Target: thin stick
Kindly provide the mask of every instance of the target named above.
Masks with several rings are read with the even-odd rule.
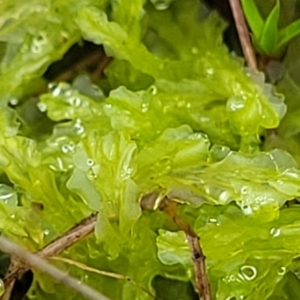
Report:
[[[108,65],[112,60],[112,57],[109,57],[105,56],[98,64],[94,72],[93,72],[91,77],[94,82],[98,80],[99,80],[103,71]]]
[[[83,58],[73,65],[73,66],[63,73],[56,77],[54,81],[66,81],[73,77],[75,74],[91,66],[93,66],[97,64],[101,59],[104,56],[106,60],[106,58],[105,54],[100,52],[101,51],[95,51],[88,56]]]
[[[24,249],[23,249],[8,239],[0,235],[0,248],[1,250],[19,258],[22,259],[25,264],[38,269],[41,271],[46,273],[58,281],[70,287],[82,295],[85,299],[96,300],[108,300],[108,298],[98,292],[90,287],[61,271],[52,265],[48,263],[36,255],[32,254]]]
[[[189,224],[177,215],[176,206],[177,208],[177,203],[166,198],[160,203],[160,209],[170,216],[180,229],[184,231],[190,247],[192,254],[192,258],[194,265],[196,286],[198,290],[199,294],[199,298],[201,298],[204,300],[212,300],[211,291],[205,264],[205,257],[202,249],[200,243],[200,239],[196,234],[191,228]]]
[[[201,292],[201,296],[202,296],[204,300],[211,300],[212,298],[210,289],[210,285],[208,279],[205,263],[205,257],[202,249],[200,243],[200,238],[186,233],[186,236],[192,253],[192,257],[194,264],[195,275],[196,285],[200,288]]]
[[[93,232],[96,223],[97,217],[97,213],[94,213],[82,220],[62,235],[53,241],[37,253],[40,257],[46,258],[57,255],[76,243]]]
[[[42,258],[45,258],[59,254],[82,239],[90,234],[94,229],[96,222],[97,217],[97,213],[94,213],[89,216],[81,221],[61,236],[56,239],[46,246],[43,249],[36,253],[36,255]],[[13,259],[8,271],[3,281],[7,290],[3,296],[2,295],[2,300],[7,300],[10,298],[7,296],[11,291],[11,287],[9,291],[8,287],[13,285],[14,282],[17,277],[23,275],[31,266],[23,262],[18,259]]]
[[[240,4],[240,0],[229,0],[229,1],[235,22],[236,27],[238,32],[239,38],[242,48],[247,65],[254,70],[257,70],[257,63],[254,48],[253,50],[252,44],[250,40],[248,28],[246,23],[242,9]]]
[[[141,286],[136,282],[129,277],[121,274],[105,271],[93,268],[88,266],[84,264],[67,258],[61,257],[53,257],[49,258],[51,259],[64,262],[77,267],[83,270],[84,270],[101,275],[109,277],[116,279],[123,280],[130,282],[138,288],[140,289],[151,297],[159,300],[159,298],[157,297],[145,288]]]

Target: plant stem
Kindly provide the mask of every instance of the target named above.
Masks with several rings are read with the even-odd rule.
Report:
[[[244,55],[246,62],[248,66],[249,67],[254,70],[257,70],[257,63],[256,59],[255,52],[251,43],[248,29],[244,16],[243,12],[241,7],[240,0],[229,0],[229,1],[237,30]]]
[[[168,215],[172,218],[173,221],[177,224],[180,229],[184,231],[189,244],[192,255],[192,259],[194,264],[195,276],[196,287],[197,287],[199,293],[200,299],[207,300],[212,300],[209,282],[205,264],[205,257],[202,249],[200,243],[200,239],[197,235],[192,229],[188,223],[178,216],[176,211],[177,203],[167,198],[165,198],[160,205],[160,209],[164,211]]]
[[[89,235],[94,229],[96,222],[97,217],[97,213],[94,213],[89,216],[78,223],[69,230],[46,246],[34,255],[40,258],[45,258],[57,255],[64,251],[66,249],[75,244],[80,240]],[[22,276],[31,266],[31,265],[21,260],[17,257],[18,258],[13,258],[11,264],[7,273],[3,281],[4,281],[6,291],[4,295],[2,296],[1,300],[7,300],[10,298],[8,296],[11,292],[15,281],[18,276]]]
[[[58,269],[41,258],[36,254],[32,254],[26,250],[20,247],[8,239],[0,235],[0,247],[2,251],[9,253],[13,256],[18,257],[18,259],[22,261],[25,269],[29,266],[37,268],[41,271],[46,273],[58,281],[70,287],[82,295],[85,299],[96,300],[107,300],[109,299],[95,290],[74,278],[63,272]]]

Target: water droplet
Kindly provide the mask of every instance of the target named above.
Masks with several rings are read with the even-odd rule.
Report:
[[[212,223],[216,225],[216,226],[220,226],[220,222],[215,218],[209,218],[208,221],[210,223]]]
[[[228,191],[225,191],[221,192],[218,198],[218,199],[221,203],[225,203],[229,200],[230,196],[230,193]]]
[[[253,213],[253,210],[251,206],[246,204],[245,204],[241,206],[242,211],[243,209],[244,214],[249,215]]]
[[[92,166],[95,164],[93,160],[89,158],[88,160],[87,158],[87,165],[91,167]]]
[[[147,103],[142,103],[141,107],[142,105],[142,111],[143,113],[147,112],[148,108],[149,108],[149,104]]]
[[[154,95],[158,94],[157,93],[157,87],[154,85],[153,84],[150,88],[150,92]]]
[[[44,232],[45,237],[46,236],[50,234],[50,230],[49,229],[45,229]]]
[[[36,54],[40,53],[42,51],[42,47],[40,45],[33,43],[31,46],[31,51]]]
[[[42,33],[37,36],[38,37],[33,38],[31,47],[31,51],[34,53],[40,53],[42,51],[42,47],[47,43],[47,39],[45,34],[43,33]]]
[[[123,180],[126,180],[130,178],[133,172],[133,168],[129,167],[123,167],[121,171],[121,174],[120,175]]]
[[[157,10],[164,10],[168,9],[168,8],[170,4],[173,0],[150,0],[151,2]]]
[[[211,77],[214,73],[214,69],[210,68],[209,67],[206,71],[206,74]]]
[[[77,134],[79,135],[83,134],[85,130],[80,119],[77,119],[74,125],[74,127],[76,131]]]
[[[236,111],[244,108],[245,104],[245,100],[242,99],[242,97],[236,96],[235,96],[228,99],[227,104],[227,109],[230,111]]]
[[[280,235],[281,231],[279,228],[273,228],[270,230],[270,234],[274,237],[278,237]]]
[[[14,106],[18,104],[19,102],[20,101],[16,98],[13,98],[9,101],[10,105]]]
[[[16,206],[18,203],[17,194],[13,188],[4,184],[0,184],[0,201],[1,201],[7,205],[14,206]]]
[[[69,99],[69,103],[72,105],[76,107],[79,107],[81,104],[81,99],[77,97],[72,97]]]
[[[69,150],[72,152],[76,151],[75,150],[75,144],[72,142],[70,142],[68,146]]]
[[[112,104],[108,103],[107,102],[104,106],[106,107],[104,108],[111,109],[112,108]]]
[[[278,275],[282,276],[285,275],[286,271],[286,267],[282,266],[282,268],[281,266],[278,272]]]
[[[253,266],[247,265],[240,267],[240,271],[244,279],[248,281],[254,280],[257,275],[257,271],[255,267]]]
[[[190,135],[189,135],[188,139],[191,140],[201,140],[201,139],[205,140],[205,135],[201,133],[194,133]]]
[[[60,94],[64,94],[69,93],[70,89],[70,85],[68,83],[62,82],[58,83],[54,82],[48,85],[49,90],[52,94],[54,96],[59,96]]]
[[[247,186],[243,186],[241,189],[241,193],[244,194],[248,194],[249,192],[249,190]]]
[[[69,151],[69,145],[66,144],[61,147],[63,148],[61,148],[63,153],[68,153]]]
[[[92,181],[93,180],[97,178],[97,174],[94,172],[93,168],[90,168],[87,173],[87,175],[88,179]]]
[[[38,102],[37,105],[38,109],[42,112],[46,112],[47,110],[47,105],[46,104],[42,102]]]
[[[210,194],[211,191],[209,186],[206,186],[205,185],[204,190],[206,194]]]
[[[186,105],[186,108],[189,108],[187,109],[191,108],[191,103],[188,102]]]

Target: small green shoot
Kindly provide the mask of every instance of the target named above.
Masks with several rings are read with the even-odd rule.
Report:
[[[254,0],[241,0],[242,4],[244,13],[248,23],[253,35],[253,43],[258,53],[271,57],[279,57],[283,52],[288,42],[300,33],[300,19],[295,21],[289,25],[284,28],[279,29],[278,24],[280,13],[280,2],[281,1],[277,0],[275,5],[266,20],[263,19],[256,5]]]

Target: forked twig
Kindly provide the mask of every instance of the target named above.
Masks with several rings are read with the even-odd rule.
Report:
[[[51,257],[50,259],[64,262],[68,264],[73,265],[76,267],[86,271],[105,276],[121,280],[125,280],[131,283],[140,289],[151,297],[155,299],[160,300],[159,298],[133,280],[129,277],[121,274],[105,271],[90,267],[84,264],[67,258],[61,257]]]
[[[40,258],[45,258],[60,254],[62,252],[79,241],[93,232],[96,222],[97,217],[97,213],[94,213],[89,216],[81,221],[61,236],[56,239],[35,254],[37,256]],[[12,261],[8,271],[4,279],[5,291],[4,295],[1,298],[1,300],[9,300],[15,280],[20,276],[22,276],[29,268],[30,270],[31,265],[19,259],[18,255],[16,258],[12,258]]]
[[[254,70],[257,70],[257,63],[254,49],[253,48],[250,38],[248,29],[244,16],[243,12],[241,7],[240,0],[229,0],[230,5],[239,37],[245,59],[248,66]]]
[[[160,205],[160,209],[164,211],[168,215],[170,216],[180,229],[184,231],[190,247],[192,254],[192,259],[194,263],[195,277],[196,286],[198,290],[200,298],[204,300],[212,300],[211,291],[205,264],[205,257],[202,249],[200,243],[200,239],[197,235],[191,228],[189,224],[177,215],[176,207],[177,203],[167,198],[164,198]]]
[[[101,60],[104,55],[105,59],[106,57],[104,54],[99,51],[94,51],[94,52],[80,60],[67,70],[59,75],[53,80],[56,81],[66,81],[68,80],[81,71],[86,69],[97,64]]]
[[[96,82],[95,81],[99,80],[104,69],[109,65],[113,58],[105,56],[100,62],[99,60],[99,62],[91,76],[92,80],[92,81]]]
[[[31,254],[39,259],[44,258],[49,258],[62,261],[76,266],[79,268],[92,272],[103,275],[118,279],[122,279],[130,282],[138,288],[150,296],[155,299],[159,299],[149,291],[128,277],[120,274],[98,270],[85,265],[79,262],[76,262],[66,258],[54,257],[62,252],[93,232],[96,223],[97,217],[97,213],[94,213],[89,216],[78,223],[61,236],[56,239],[35,254]],[[3,280],[6,288],[5,294],[1,298],[1,300],[9,300],[12,290],[15,281],[17,277],[21,276],[29,269],[33,266],[28,260],[23,260],[21,256],[17,255],[12,261],[11,265],[7,274]],[[102,298],[98,298],[99,300]],[[0,247],[1,249],[1,242]]]
[[[16,257],[23,262],[24,266],[29,266],[34,267],[46,273],[55,279],[64,284],[70,287],[82,295],[85,299],[96,300],[107,300],[109,299],[95,290],[58,269],[41,258],[37,254],[32,254],[26,250],[20,247],[8,239],[0,235],[0,249],[5,252],[9,253]]]

